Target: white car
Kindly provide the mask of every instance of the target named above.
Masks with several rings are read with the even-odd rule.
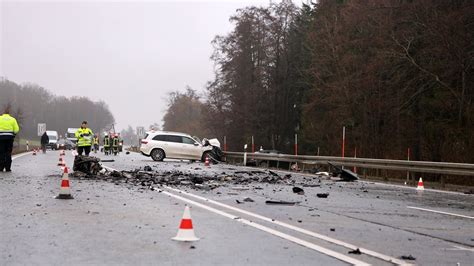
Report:
[[[150,132],[146,132],[145,138],[141,140],[140,151],[144,156],[150,156],[155,161],[161,161],[165,158],[178,159],[184,159],[193,161],[198,160],[204,161],[206,157],[210,154],[213,148],[212,145],[204,145],[189,135],[184,133],[160,131],[152,131]]]

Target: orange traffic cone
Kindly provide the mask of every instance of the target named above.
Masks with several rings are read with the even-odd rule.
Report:
[[[68,174],[68,168],[66,167],[65,166],[61,182],[61,186],[59,195],[55,197],[57,198],[55,199],[73,199],[72,194],[71,196],[70,190]]]
[[[171,239],[178,241],[197,241],[200,239],[195,236],[195,234],[193,228],[192,221],[190,213],[190,210],[188,206],[185,206],[184,214],[183,215],[177,235],[173,238]]]
[[[210,166],[209,158],[210,157],[206,156],[205,161],[205,166],[208,167]]]
[[[418,185],[416,189],[419,190],[424,190],[424,187],[422,178],[420,176],[419,180]]]
[[[64,157],[60,157],[59,159],[58,166],[65,167],[65,162],[63,158]]]

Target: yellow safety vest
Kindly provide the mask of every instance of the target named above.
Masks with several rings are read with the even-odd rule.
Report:
[[[0,116],[0,136],[10,136],[14,137],[19,131],[19,127],[17,122],[15,118],[14,118],[8,114],[4,114]]]
[[[93,131],[88,128],[79,128],[75,133],[75,137],[77,138],[78,142],[77,141],[77,146],[81,147],[86,146],[91,146],[92,144]]]

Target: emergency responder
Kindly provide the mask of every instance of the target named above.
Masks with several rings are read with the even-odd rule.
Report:
[[[113,150],[114,155],[117,155],[118,154],[119,146],[119,138],[116,134],[113,138],[112,142]]]
[[[105,134],[104,139],[104,151],[105,155],[108,155],[110,150],[110,138],[108,134]]]
[[[93,134],[92,130],[87,127],[87,121],[83,121],[80,128],[75,132],[75,137],[77,138],[77,142],[78,152],[80,156],[84,152],[86,153],[84,154],[88,157],[91,150]]]
[[[13,149],[13,145],[14,139],[16,135],[19,131],[19,126],[16,119],[10,116],[10,111],[8,106],[0,117],[0,172],[6,171],[7,172],[11,172],[11,167],[12,161],[11,154]]]
[[[49,144],[49,137],[45,131],[41,137],[41,140],[40,141],[43,153],[46,153],[46,145]]]
[[[97,133],[94,137],[93,141],[94,147],[94,152],[97,153],[99,149],[99,137]]]

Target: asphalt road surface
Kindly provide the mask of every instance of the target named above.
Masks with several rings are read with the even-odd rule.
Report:
[[[355,264],[390,265],[397,264],[438,265],[474,265],[474,195],[434,191],[418,192],[412,188],[365,182],[340,182],[314,176],[292,173],[284,184],[220,182],[218,187],[212,190],[187,186],[156,186],[149,187],[81,178],[70,177],[73,200],[60,200],[53,198],[58,195],[62,171],[57,165],[59,151],[48,151],[48,154],[24,154],[14,159],[11,173],[0,172],[0,265],[275,265],[340,265]],[[220,164],[207,167],[198,162],[176,161],[154,162],[149,158],[134,153],[127,155],[123,153],[117,156],[98,156],[116,161],[103,163],[108,169],[129,170],[150,166],[155,170],[214,176],[223,173],[230,177],[240,175],[251,168]],[[186,203],[190,207],[195,233],[201,239],[196,242],[178,242],[170,239],[176,235]],[[293,206],[264,204],[268,199],[300,202]],[[65,156],[68,167],[72,167],[73,157],[70,151]],[[304,188],[304,195],[292,193],[293,186]],[[328,198],[318,198],[316,193],[329,193]],[[362,254],[349,254],[358,248]],[[278,172],[281,177],[289,173]],[[250,197],[254,202],[243,201]]]

